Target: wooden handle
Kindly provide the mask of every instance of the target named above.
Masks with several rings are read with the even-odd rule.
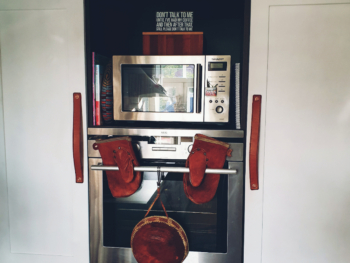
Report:
[[[261,95],[253,95],[252,110],[251,135],[250,140],[249,165],[250,175],[250,189],[253,190],[259,190],[258,164],[259,142],[260,125],[261,105],[261,99],[262,99]]]
[[[76,183],[83,183],[83,140],[82,117],[82,110],[81,97],[81,93],[73,93],[73,154],[74,164],[76,176]]]

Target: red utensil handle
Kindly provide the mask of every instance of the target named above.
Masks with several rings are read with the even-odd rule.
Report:
[[[261,95],[253,95],[252,110],[251,134],[250,141],[249,163],[250,177],[250,189],[253,190],[258,190],[259,188],[258,164],[259,144],[260,123],[261,107],[261,102],[262,98]]]
[[[82,117],[82,110],[81,97],[81,93],[73,93],[73,157],[76,176],[76,183],[83,183],[84,180],[83,175],[83,140]]]

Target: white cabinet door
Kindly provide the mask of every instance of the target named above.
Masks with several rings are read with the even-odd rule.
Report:
[[[88,195],[85,163],[85,183],[76,184],[72,153],[73,92],[81,92],[83,103],[85,99],[84,31],[83,0],[37,0],[25,1],[17,0],[9,1],[1,0],[0,5],[0,61],[1,65],[0,100],[0,262],[5,263],[71,263],[89,263],[88,222]]]
[[[252,0],[251,30],[247,143],[249,147],[252,97],[255,93],[262,95],[262,104],[259,158],[259,190],[251,191],[249,185],[249,161],[246,167],[245,230],[244,263],[305,263],[316,262],[321,263],[350,262],[350,212],[349,208],[350,194],[348,187],[350,183],[350,12],[350,1],[312,0],[299,1],[283,0]],[[249,148],[247,148],[247,160],[249,160]]]

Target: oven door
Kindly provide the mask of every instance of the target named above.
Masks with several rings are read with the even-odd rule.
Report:
[[[177,221],[184,229],[188,237],[190,253],[184,262],[191,263],[203,263],[207,262],[224,263],[242,263],[243,235],[243,162],[234,161],[238,157],[234,155],[227,159],[224,169],[237,170],[236,174],[222,174],[216,195],[210,202],[200,205],[193,204],[186,196],[183,189],[182,173],[166,172],[161,185],[161,198],[170,217]],[[144,216],[157,193],[157,172],[144,172],[142,186],[135,194],[126,198],[113,198],[110,192],[104,171],[91,168],[102,163],[102,158],[89,158],[89,168],[90,230],[90,252],[91,262],[98,263],[110,263],[114,262],[127,263],[136,263],[130,247],[131,233],[134,227]],[[142,166],[180,166],[184,167],[185,160],[156,160],[142,160]],[[151,215],[158,215],[165,216],[158,200],[151,211]],[[231,148],[236,147],[233,143]]]
[[[141,121],[166,121],[189,122],[204,122],[203,106],[204,90],[202,87],[204,82],[204,76],[205,56],[113,56],[113,68],[114,120]]]

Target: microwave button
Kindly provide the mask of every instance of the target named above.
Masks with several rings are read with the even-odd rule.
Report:
[[[224,109],[223,108],[222,106],[217,106],[216,108],[216,112],[220,114],[221,113],[222,113]]]

